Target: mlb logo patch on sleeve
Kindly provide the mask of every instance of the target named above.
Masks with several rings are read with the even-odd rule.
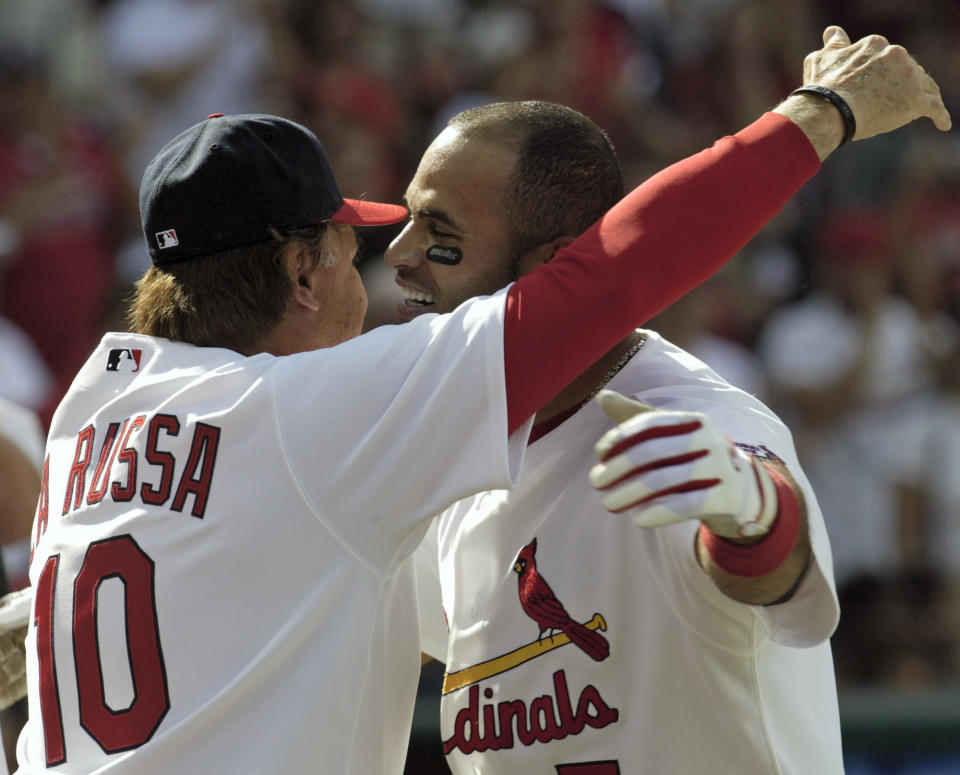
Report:
[[[758,446],[739,442],[735,442],[735,446],[760,459],[778,463],[785,464],[783,460],[773,452],[763,445]]]
[[[177,246],[179,243],[175,229],[170,229],[165,231],[157,232],[155,235],[159,249],[164,249]]]
[[[135,349],[117,348],[109,351],[106,367],[106,371],[131,373],[139,371],[142,353],[142,349]]]

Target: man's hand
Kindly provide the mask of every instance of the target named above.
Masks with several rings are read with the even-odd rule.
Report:
[[[32,607],[33,592],[31,587],[23,590],[7,594],[0,599],[0,711],[7,708],[27,695],[25,664],[25,638]]]
[[[618,425],[597,442],[594,449],[600,462],[590,470],[590,484],[605,493],[601,504],[614,513],[627,513],[639,527],[656,527],[683,520],[698,519],[714,534],[735,539],[757,538],[767,532],[777,513],[777,495],[772,481],[761,463],[737,447],[721,433],[707,416],[698,412],[656,410],[613,391],[604,390],[597,395],[597,402]]]
[[[852,139],[860,140],[891,131],[922,117],[929,117],[938,129],[946,131],[952,127],[951,118],[942,100],[938,85],[901,45],[892,45],[882,36],[872,35],[851,43],[843,28],[830,25],[823,33],[824,47],[806,56],[803,71],[803,85],[819,85],[834,91],[848,103],[856,119],[857,131]],[[817,96],[797,95],[787,99],[775,111],[792,119],[807,133],[822,159],[836,148],[842,135],[842,122],[836,108]]]

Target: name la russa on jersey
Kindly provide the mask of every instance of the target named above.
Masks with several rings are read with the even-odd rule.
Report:
[[[173,414],[140,415],[109,423],[99,442],[99,455],[93,455],[98,443],[96,428],[89,424],[77,434],[72,462],[55,460],[48,454],[44,463],[36,523],[35,547],[47,528],[50,501],[49,476],[50,465],[69,465],[61,516],[87,505],[94,505],[108,497],[115,502],[129,502],[138,497],[144,505],[162,506],[179,513],[184,509],[188,496],[194,496],[190,515],[203,519],[212,482],[221,431],[221,427],[199,422],[193,425],[192,438],[185,463],[180,466],[176,457],[163,442],[164,437],[177,437],[188,424]],[[131,445],[131,436],[145,432],[143,444]]]

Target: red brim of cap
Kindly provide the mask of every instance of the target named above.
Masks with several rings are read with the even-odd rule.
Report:
[[[330,220],[339,223],[357,226],[369,226],[393,224],[408,218],[408,211],[404,206],[345,198],[342,206],[331,216]]]

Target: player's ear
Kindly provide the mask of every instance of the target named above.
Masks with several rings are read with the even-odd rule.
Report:
[[[576,238],[573,236],[565,235],[539,245],[533,248],[524,255],[520,260],[518,264],[518,277],[527,274],[538,266],[548,262],[558,251],[572,243]]]
[[[288,273],[293,283],[293,303],[299,307],[316,312],[320,307],[320,303],[317,283],[321,281],[319,272],[311,268],[312,262],[308,262],[307,247],[303,243],[295,240],[288,243],[285,248],[284,258]]]

